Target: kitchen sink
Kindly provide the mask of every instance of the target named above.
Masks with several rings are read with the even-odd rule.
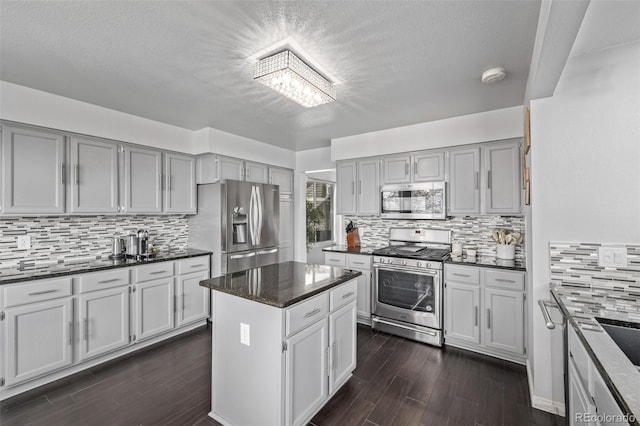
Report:
[[[640,370],[640,323],[620,321],[603,318],[595,318],[596,320],[622,351],[636,367]]]

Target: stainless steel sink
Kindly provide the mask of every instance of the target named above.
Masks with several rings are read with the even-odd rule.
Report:
[[[636,367],[640,370],[640,323],[620,321],[603,318],[595,318],[596,320],[622,351]]]

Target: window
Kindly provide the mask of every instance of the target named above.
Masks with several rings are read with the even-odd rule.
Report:
[[[310,244],[329,241],[333,241],[333,225],[334,219],[333,198],[334,184],[320,181],[310,180],[307,182],[306,195],[306,223],[307,243]]]

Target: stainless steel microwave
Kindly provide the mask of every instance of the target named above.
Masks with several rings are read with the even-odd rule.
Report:
[[[381,195],[380,212],[382,218],[393,219],[446,219],[446,185],[444,181],[437,182],[432,182],[409,184],[385,185],[381,187]]]

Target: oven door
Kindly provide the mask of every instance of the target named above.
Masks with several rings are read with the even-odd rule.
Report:
[[[374,315],[437,329],[442,329],[441,314],[442,310],[441,287],[441,272],[436,270],[427,270],[402,267],[401,268],[383,265],[374,265]]]

